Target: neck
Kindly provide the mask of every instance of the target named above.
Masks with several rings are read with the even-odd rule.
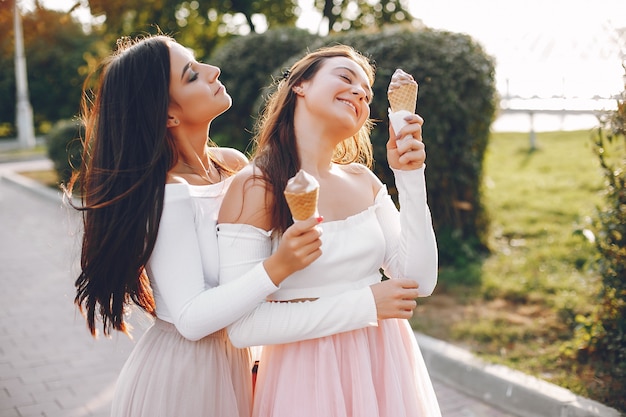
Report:
[[[314,134],[298,135],[296,132],[296,142],[299,158],[301,162],[301,168],[313,175],[317,177],[323,176],[328,173],[332,164],[332,157],[334,152],[334,148],[330,146],[328,141]]]

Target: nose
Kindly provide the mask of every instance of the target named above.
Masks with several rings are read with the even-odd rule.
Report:
[[[365,90],[362,86],[358,85],[355,85],[352,90],[352,94],[362,99],[367,96],[367,94]]]
[[[221,73],[221,72],[220,68],[209,64],[203,64],[205,68],[206,74],[207,77],[210,82],[214,82],[218,78]]]

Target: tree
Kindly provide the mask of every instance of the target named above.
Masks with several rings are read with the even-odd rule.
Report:
[[[315,7],[320,10],[323,16],[327,20],[328,26],[328,32],[339,32],[354,29],[362,29],[370,27],[382,27],[387,24],[406,22],[412,21],[413,19],[406,6],[407,0],[381,0],[374,2],[370,0],[350,0],[346,1],[330,0],[315,0]]]
[[[105,22],[100,31],[106,34],[110,43],[121,36],[134,36],[140,34],[161,32],[173,35],[183,44],[195,50],[199,56],[207,56],[221,43],[233,35],[243,35],[260,31],[255,18],[259,17],[268,27],[294,25],[296,20],[297,0],[151,0],[87,0],[93,16],[105,16]]]
[[[90,49],[97,37],[85,34],[80,23],[74,20],[68,14],[45,9],[37,4],[34,11],[23,15],[24,44],[27,63],[29,92],[34,115],[36,130],[40,133],[57,120],[71,118],[76,115],[79,109],[81,90],[84,75],[80,70],[85,68],[84,54]],[[0,31],[0,105],[0,124],[13,126],[15,119],[15,77],[13,61],[14,43],[12,26],[4,8],[4,1],[0,10],[0,24],[8,30]],[[13,129],[8,129],[7,134],[14,134]]]
[[[15,136],[16,130],[14,125],[15,119],[16,88],[15,83],[14,48],[14,42],[12,13],[13,1],[0,0],[0,27],[5,28],[5,30],[0,31],[0,136]]]

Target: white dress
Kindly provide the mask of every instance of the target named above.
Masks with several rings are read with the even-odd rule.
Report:
[[[440,417],[440,410],[427,370],[411,329],[406,320],[383,320],[375,327],[364,327],[342,332],[329,328],[321,338],[320,331],[300,340],[284,333],[290,329],[273,309],[286,306],[314,305],[318,302],[288,303],[265,302],[229,327],[229,333],[235,344],[241,346],[264,344],[255,394],[253,417],[317,416],[338,417]],[[426,198],[423,168],[415,171],[395,171],[402,212],[398,213],[385,188],[381,189],[371,207],[346,219],[322,223],[322,256],[311,265],[289,277],[268,299],[281,301],[320,297],[331,298],[347,291],[359,291],[381,280],[380,267],[392,279],[398,277],[412,278],[418,282],[421,297],[430,295],[436,285],[437,269],[437,248]],[[235,247],[237,255],[221,265],[220,281],[228,283],[255,273],[242,274],[253,265],[240,262],[243,257],[257,258],[262,251],[270,252],[277,242],[272,242],[268,233],[247,225],[220,224],[218,231],[221,259],[230,258]],[[324,318],[309,314],[293,318],[290,324],[295,327],[316,323]],[[243,248],[236,242],[254,237],[260,242],[257,248]],[[354,305],[343,305],[344,314],[352,316]]]

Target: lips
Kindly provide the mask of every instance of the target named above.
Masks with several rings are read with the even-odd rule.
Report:
[[[352,102],[348,100],[342,99],[337,99],[341,102],[347,105],[352,108],[356,115],[358,116],[358,107]]]

